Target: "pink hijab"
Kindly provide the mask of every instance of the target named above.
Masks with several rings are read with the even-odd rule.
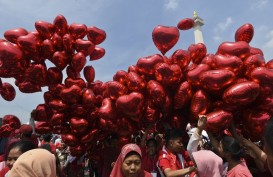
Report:
[[[211,151],[207,150],[201,150],[192,153],[194,160],[197,166],[198,172],[199,177],[221,177],[223,172],[223,161],[221,158]]]
[[[13,166],[13,167],[10,172],[9,177],[56,177],[56,163],[55,156],[51,153],[48,151],[44,149],[34,149],[26,152],[21,155],[16,161]]]
[[[121,171],[122,164],[125,159],[126,156],[131,152],[137,152],[142,158],[141,150],[138,145],[134,144],[127,144],[123,146],[121,152],[118,157],[113,168],[111,172],[110,177],[124,177]],[[141,174],[140,172],[139,177],[152,177],[152,175],[151,174],[146,172],[142,169],[141,170]]]

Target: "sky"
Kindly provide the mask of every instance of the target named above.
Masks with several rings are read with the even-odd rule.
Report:
[[[86,65],[91,65],[95,68],[96,74],[95,80],[107,81],[111,81],[115,73],[119,70],[127,70],[130,65],[136,64],[139,58],[148,56],[159,53],[152,40],[152,31],[157,25],[170,26],[176,26],[178,22],[184,18],[192,18],[195,10],[205,23],[202,27],[203,37],[208,53],[215,53],[219,45],[223,42],[233,42],[236,30],[245,23],[251,23],[254,27],[255,32],[254,37],[250,44],[251,46],[259,48],[263,51],[267,61],[273,58],[273,22],[272,18],[273,0],[231,0],[227,1],[211,0],[103,0],[23,0],[0,0],[0,38],[4,38],[4,32],[10,29],[19,28],[24,28],[30,31],[35,31],[35,22],[40,20],[52,23],[57,15],[61,14],[67,19],[68,24],[77,23],[85,24],[87,26],[95,26],[106,31],[107,36],[106,40],[98,46],[105,48],[106,52],[105,56],[99,60],[95,61],[88,61]],[[16,98],[10,102],[6,101],[0,97],[0,117],[9,114],[17,115],[23,123],[29,122],[30,112],[39,104],[43,102],[43,92],[47,90],[45,87],[42,92],[30,94],[21,93],[16,87]],[[170,56],[176,49],[187,49],[189,45],[194,44],[194,34],[192,29],[185,31],[180,31],[180,37],[178,42],[165,56]],[[2,82],[8,82],[14,85],[14,79],[2,79]]]

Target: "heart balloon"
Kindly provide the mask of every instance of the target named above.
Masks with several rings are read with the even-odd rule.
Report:
[[[52,41],[48,39],[46,39],[41,43],[40,50],[41,56],[42,58],[51,60],[53,55],[55,51],[54,46]]]
[[[156,55],[152,55],[147,57],[143,57],[138,59],[137,63],[136,67],[137,66],[140,73],[143,74],[151,76],[155,75],[154,74],[154,67],[156,64],[164,62],[164,60],[162,56],[158,54],[154,54]]]
[[[264,67],[266,62],[264,56],[263,56],[259,54],[254,54],[256,55],[251,55],[244,60],[243,64],[245,71],[245,75],[248,76],[250,75],[251,71],[255,68],[260,67]]]
[[[82,133],[86,131],[88,127],[88,121],[86,119],[78,117],[72,117],[69,122],[72,130],[76,130],[78,133]]]
[[[66,18],[62,15],[57,15],[54,20],[53,24],[55,28],[56,32],[57,33],[62,36],[68,32],[68,24]]]
[[[92,89],[86,89],[83,91],[82,98],[82,105],[87,108],[94,108],[96,103],[96,97]]]
[[[265,67],[258,67],[254,69],[253,69],[251,73],[250,72],[250,77],[252,80],[253,81],[260,84],[262,86],[268,86],[272,88],[273,76],[273,70],[271,69],[269,69]]]
[[[63,111],[67,109],[67,106],[65,102],[64,104],[64,101],[60,99],[54,99],[53,101],[52,99],[49,103],[49,107],[59,112]]]
[[[84,67],[86,63],[86,59],[84,54],[81,52],[77,52],[79,53],[74,54],[71,61],[71,66],[76,72],[80,72]]]
[[[66,71],[68,78],[75,79],[77,79],[81,77],[81,76],[80,72],[75,71],[69,64],[66,68]]]
[[[207,51],[206,47],[203,43],[199,43],[197,44],[193,44],[188,47],[188,50],[190,54],[190,58],[192,62],[196,64],[200,64],[202,60],[206,55]]]
[[[41,88],[41,86],[35,83],[33,83],[29,81],[25,81],[18,83],[18,87],[21,92],[24,93],[33,93],[42,91]]]
[[[127,88],[123,85],[120,83],[116,81],[109,81],[105,83],[105,88],[103,94],[104,97],[109,97],[114,100],[116,100],[118,97],[127,93]]]
[[[52,126],[63,125],[61,124],[65,123],[65,115],[62,113],[55,113],[51,116],[50,121]]]
[[[92,130],[88,133],[86,135],[82,136],[81,141],[83,143],[89,143],[94,141],[96,137],[99,133],[99,130],[98,129],[94,129]]]
[[[30,33],[28,34],[27,35],[18,37],[17,42],[18,45],[23,51],[27,56],[34,60],[37,60],[38,54],[38,40],[36,36],[34,34]]]
[[[260,87],[257,83],[249,81],[245,81],[247,82],[243,82],[231,85],[228,89],[225,90],[223,95],[222,97],[225,102],[231,104],[235,104],[246,105],[252,102],[256,99],[260,92]]]
[[[248,43],[244,41],[239,41],[237,42],[225,42],[221,44],[218,48],[217,54],[229,55],[233,55],[238,57],[242,59],[243,59],[249,56],[250,54],[250,47]]]
[[[49,119],[48,110],[48,106],[45,104],[39,104],[36,108],[33,115],[33,119],[36,121],[42,121],[47,122]]]
[[[11,84],[4,82],[6,83],[2,83],[2,88],[0,89],[0,93],[3,99],[7,100],[5,101],[10,101],[14,100],[15,96],[16,96],[16,92],[14,88]]]
[[[51,39],[52,42],[56,51],[60,51],[64,50],[64,46],[62,37],[58,34],[56,33],[54,33],[52,38]]]
[[[17,44],[17,41],[18,37],[27,35],[28,33],[28,31],[26,29],[22,28],[15,28],[17,29],[12,29],[5,31],[4,36],[7,40],[15,44]]]
[[[84,73],[84,76],[87,82],[90,83],[94,81],[95,77],[95,71],[93,67],[94,66],[89,65],[91,66],[85,66],[83,73]]]
[[[116,104],[117,110],[124,114],[125,116],[134,117],[135,117],[141,114],[143,110],[144,102],[144,97],[141,93],[135,92],[133,92],[128,95],[123,95],[119,97],[116,101]]]
[[[164,85],[168,86],[169,85],[171,86],[175,84],[179,83],[179,82],[182,78],[182,73],[181,69],[178,65],[174,64],[173,65],[169,65],[165,63],[160,63],[155,66],[155,74],[156,80],[160,82]]]
[[[204,72],[210,70],[210,69],[209,65],[205,64],[200,64],[195,67],[194,67],[187,72],[186,76],[187,80],[189,83],[190,84],[195,87],[200,87],[201,85],[200,79],[200,75]]]
[[[35,23],[35,27],[41,37],[45,39],[50,39],[54,33],[55,32],[54,25],[48,22],[42,21],[36,21]]]
[[[94,50],[92,52],[89,56],[90,57],[90,61],[98,60],[98,59],[102,58],[105,54],[105,49],[97,46],[95,46]]]
[[[96,45],[97,45],[103,42],[106,38],[106,32],[103,30],[94,26],[89,27],[87,29],[87,31],[88,35],[87,33],[88,40],[89,40],[95,44]]]
[[[207,124],[206,129],[207,129],[213,133],[219,133],[223,131],[223,130],[228,128],[233,118],[233,114],[227,111],[221,110],[216,110],[218,111],[209,112],[211,113],[207,114]]]
[[[62,71],[57,67],[50,67],[49,69],[48,67],[47,74],[47,78],[49,79],[47,79],[49,84],[55,84],[62,83],[63,77]]]
[[[206,64],[210,66],[211,68],[215,68],[215,64],[214,57],[216,55],[212,54],[208,54],[202,59],[201,64]]]
[[[95,45],[90,41],[81,39],[77,39],[75,42],[75,47],[77,51],[77,52],[81,52],[86,56],[91,55],[95,48]]]
[[[266,64],[266,68],[273,69],[273,59],[269,60]]]
[[[181,68],[182,70],[186,68],[190,62],[191,58],[190,60],[190,55],[188,51],[180,49],[178,50],[177,50],[172,54],[171,59],[174,64],[178,64]]]
[[[147,89],[148,97],[151,102],[151,108],[160,108],[164,107],[166,100],[166,93],[162,85],[158,82],[154,80],[150,80],[147,84]]]
[[[106,99],[103,99],[102,104],[98,111],[99,116],[103,119],[107,121],[108,120],[115,120],[117,116],[116,112],[115,103],[114,101],[108,98],[104,98]]]
[[[206,114],[209,109],[210,99],[209,101],[208,95],[205,91],[201,90],[199,90],[194,93],[194,94],[191,101],[191,106],[190,108],[192,116],[193,119],[196,120],[198,119],[198,115],[202,115]]]
[[[231,71],[224,69],[220,70],[210,70],[203,72],[200,76],[201,85],[207,90],[210,91],[214,92],[216,95],[218,90],[219,91],[231,84],[235,79],[235,74]]]
[[[10,125],[11,128],[15,130],[15,129],[19,129],[21,125],[21,123],[18,117],[14,115],[10,114],[6,115],[4,115],[2,120],[2,124],[5,125],[7,124]]]
[[[65,102],[70,103],[76,103],[80,100],[82,92],[82,90],[79,86],[75,85],[70,86],[72,87],[66,88],[65,88],[61,91],[60,96]]]
[[[81,24],[73,23],[69,26],[69,32],[74,39],[80,39],[84,38],[87,33],[87,26],[85,24]]]
[[[176,44],[178,40],[180,35],[179,30],[175,27],[164,26],[158,25],[159,26],[155,27],[152,33],[152,35],[153,41],[158,50],[164,55],[168,51]]]
[[[19,47],[8,42],[0,42],[0,62],[2,66],[0,67],[5,67],[5,65],[9,66],[9,62],[12,66],[13,63],[21,61],[23,57],[23,54]]]
[[[127,80],[126,84],[129,90],[131,91],[144,92],[146,88],[146,84],[145,80],[136,73],[134,72],[129,72],[126,76],[126,82]]]
[[[113,81],[116,81],[124,85],[126,85],[127,80],[126,82],[126,80],[128,72],[127,74],[127,72],[123,70],[118,70],[120,71],[117,71],[115,75],[113,77]]]
[[[250,55],[260,54],[260,55],[264,56],[263,51],[261,49],[253,47],[250,47]]]
[[[74,47],[74,41],[71,35],[69,34],[65,34],[62,39],[63,39],[63,45],[65,50],[69,53],[73,53]]]
[[[189,103],[193,95],[193,90],[190,84],[186,81],[185,81],[183,82],[182,82],[176,91],[174,97],[174,109],[180,109],[184,107],[185,105]]]
[[[61,70],[63,70],[67,65],[69,61],[69,59],[67,53],[64,51],[56,51],[53,55],[52,60],[51,60],[53,64]]]
[[[235,41],[244,41],[248,43],[250,43],[254,35],[254,29],[252,25],[248,23],[246,24],[245,24],[238,28],[235,34]]]
[[[63,136],[62,134],[62,139],[65,144],[69,146],[74,147],[78,145],[79,141],[73,134],[64,134]]]
[[[47,76],[47,69],[45,64],[32,63],[27,69],[25,75],[26,73],[26,78],[33,83],[35,83],[42,86],[45,85],[46,80]]]
[[[180,20],[178,24],[177,25],[178,29],[183,30],[188,30],[192,28],[193,28],[193,27],[195,23],[193,19],[191,18],[185,18],[181,20]]]
[[[51,129],[50,123],[46,122],[38,121],[36,122],[35,123],[35,132],[42,135],[43,134],[47,134],[52,132],[52,127]]]
[[[236,75],[240,71],[243,65],[243,63],[241,59],[235,56],[229,56],[218,54],[216,55],[214,55],[213,68],[216,69],[226,69],[231,71],[235,73]]]

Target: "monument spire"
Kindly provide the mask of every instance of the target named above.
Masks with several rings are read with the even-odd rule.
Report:
[[[194,26],[194,30],[195,44],[200,43],[204,43],[203,36],[201,28],[201,26],[205,25],[204,24],[204,20],[198,16],[197,12],[195,11],[194,10],[193,19],[195,23]]]

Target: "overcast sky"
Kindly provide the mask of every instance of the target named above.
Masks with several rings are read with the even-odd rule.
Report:
[[[264,53],[267,61],[273,58],[273,22],[272,18],[273,0],[231,0],[227,1],[211,0],[46,0],[0,0],[0,38],[4,38],[3,34],[7,30],[21,27],[31,31],[35,30],[35,22],[39,20],[46,21],[52,23],[54,19],[58,14],[62,14],[67,20],[69,24],[74,23],[82,23],[88,26],[95,26],[106,31],[107,35],[106,39],[100,46],[106,49],[106,55],[101,59],[95,62],[88,61],[87,65],[93,65],[96,71],[96,80],[109,81],[118,70],[127,70],[129,66],[135,64],[139,58],[159,53],[152,40],[152,31],[157,25],[172,26],[176,26],[179,21],[184,18],[192,17],[194,11],[197,11],[199,16],[204,19],[205,24],[202,28],[204,40],[207,47],[208,53],[215,53],[219,45],[223,42],[230,41],[234,41],[234,33],[240,26],[246,23],[251,23],[254,27],[255,31],[254,38],[250,44],[251,46],[260,48]],[[0,117],[9,114],[13,114],[19,117],[23,123],[28,121],[31,110],[35,108],[38,104],[43,103],[43,93],[25,94],[16,89],[17,93],[16,98],[11,102],[7,102],[0,97]],[[187,49],[190,44],[194,43],[194,39],[193,30],[189,30],[180,32],[180,38],[177,44],[165,56],[170,56],[176,49]],[[13,84],[14,80],[10,79],[3,79],[3,82],[9,82]]]

